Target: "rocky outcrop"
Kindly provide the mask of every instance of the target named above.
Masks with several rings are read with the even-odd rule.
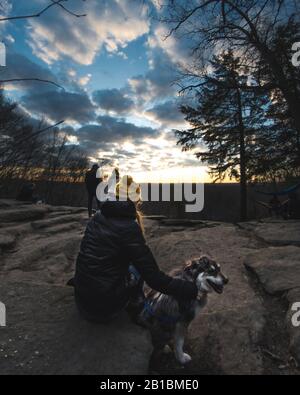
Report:
[[[288,331],[290,338],[290,349],[291,353],[294,357],[297,362],[298,366],[300,366],[300,319],[298,313],[298,317],[295,323],[293,317],[296,312],[295,307],[295,303],[298,312],[300,308],[300,287],[292,289],[288,292],[286,296],[289,303],[289,307],[287,313],[286,319],[286,323]]]
[[[287,336],[290,338],[289,345],[291,354],[295,359],[297,365],[300,365],[300,333],[299,326],[296,326],[292,318],[295,313],[293,307],[296,303],[300,304],[300,248],[296,246],[300,244],[300,222],[292,221],[283,222],[277,221],[275,222],[269,222],[248,228],[257,236],[262,237],[264,234],[264,240],[268,245],[272,244],[276,245],[263,248],[250,254],[246,257],[244,262],[246,267],[255,273],[261,285],[266,292],[272,295],[280,295],[287,300],[288,306],[286,317]],[[276,235],[276,225],[278,230]]]
[[[287,246],[283,247],[270,247],[261,249],[247,256],[245,262],[246,267],[254,271],[263,287],[268,293],[273,294],[280,292],[288,291],[294,288],[300,287],[300,248],[293,246]]]
[[[0,301],[6,304],[7,318],[7,326],[0,329],[0,374],[147,374],[152,347],[148,332],[133,324],[125,313],[107,325],[97,325],[86,322],[78,314],[74,305],[73,289],[66,286],[66,282],[73,276],[75,259],[87,220],[86,209],[78,208],[25,205],[9,200],[0,201],[0,216],[1,220],[0,235],[1,254],[0,259]]]
[[[259,298],[250,285],[243,264],[243,257],[258,247],[255,241],[250,241],[231,224],[218,223],[218,226],[187,229],[170,233],[170,228],[166,229],[162,226],[158,227],[149,238],[149,243],[161,267],[167,271],[180,266],[189,258],[203,254],[207,254],[215,258],[220,264],[224,272],[229,278],[229,283],[222,295],[210,294],[208,305],[203,312],[193,321],[189,333],[187,348],[191,350],[193,361],[190,368],[192,373],[219,374],[261,374],[264,370],[263,359],[259,349],[259,345],[263,335],[264,317],[265,312]],[[162,365],[160,370],[165,371]]]
[[[0,200],[0,301],[5,303],[7,308],[7,327],[0,329],[0,373],[75,374],[138,374],[147,373],[152,348],[148,332],[131,323],[125,313],[106,326],[87,323],[78,315],[74,305],[72,289],[64,285],[73,276],[75,260],[87,220],[86,209],[81,208],[26,205],[10,200]],[[272,360],[274,355],[280,354],[283,359],[288,360],[289,355],[279,333],[268,355],[265,345],[273,341],[265,337],[272,312],[266,304],[264,296],[256,287],[244,264],[255,273],[265,292],[272,294],[270,304],[278,294],[285,295],[290,306],[299,298],[299,258],[297,245],[273,247],[256,233],[260,223],[250,223],[237,226],[230,224],[205,221],[180,222],[154,217],[145,220],[146,238],[161,268],[167,272],[182,265],[189,258],[203,254],[211,255],[219,262],[230,281],[222,295],[210,294],[208,305],[192,323],[185,347],[194,360],[184,368],[180,367],[172,355],[165,355],[150,368],[155,372],[173,374],[191,373],[200,374],[231,374],[296,373],[287,362],[280,371],[278,359]],[[286,328],[283,336],[290,336],[290,351],[295,358],[299,358],[299,329],[291,326],[290,310],[286,307],[280,319],[286,315]],[[292,229],[297,226],[296,222],[291,222]],[[271,224],[272,232],[277,233]]]
[[[292,220],[287,221],[279,220],[264,220],[266,221],[257,222],[253,221],[248,223],[241,223],[238,225],[245,229],[252,231],[255,236],[263,241],[268,244],[276,246],[282,246],[291,245],[300,246],[300,221]]]
[[[7,328],[1,328],[0,349],[0,370],[1,374],[130,374],[146,374],[152,349],[148,333],[143,329],[132,324],[125,314],[106,325],[97,325],[86,322],[79,316],[74,306],[72,290],[65,287],[53,286],[46,284],[34,284],[30,282],[1,281],[0,298],[6,304],[7,316]]]

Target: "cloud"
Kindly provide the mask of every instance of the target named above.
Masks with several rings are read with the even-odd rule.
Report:
[[[148,44],[149,48],[154,50],[161,49],[178,68],[185,67],[187,66],[187,62],[190,60],[191,54],[191,38],[189,35],[188,37],[182,36],[178,38],[175,33],[169,36],[170,28],[166,26],[159,24],[154,28],[153,33],[148,39]]]
[[[198,162],[192,153],[186,153],[182,152],[180,147],[176,146],[176,139],[173,132],[163,132],[159,129],[155,129],[147,127],[140,127],[133,124],[122,119],[109,116],[98,116],[98,123],[86,125],[72,132],[72,139],[77,141],[79,145],[90,157],[95,159],[106,158],[110,160],[112,164],[121,166],[123,172],[154,171],[158,171],[161,169],[170,169],[176,166],[198,165]]]
[[[37,92],[39,93],[32,92],[22,97],[23,105],[32,113],[39,116],[45,116],[54,121],[59,121],[63,119],[67,121],[74,121],[80,123],[90,122],[91,120],[95,119],[95,109],[88,96],[85,92],[78,93],[74,93],[61,90],[51,90],[46,93],[48,94]]]
[[[116,89],[106,89],[102,90],[98,90],[93,93],[93,99],[95,103],[99,105],[103,109],[109,111],[113,111],[117,113],[123,113],[128,112],[133,109],[134,105],[133,100],[123,94],[120,90]]]
[[[157,100],[165,99],[168,97],[174,97],[177,93],[178,88],[176,84],[180,76],[179,70],[180,68],[180,64],[179,59],[181,59],[182,51],[176,52],[175,44],[170,45],[166,45],[161,32],[154,28],[154,32],[148,36],[147,43],[147,52],[149,68],[147,72],[143,75],[134,76],[128,79],[129,90],[141,100],[147,102]]]
[[[128,80],[129,89],[130,89],[132,93],[144,101],[148,101],[156,99],[166,98],[168,96],[174,96],[176,93],[176,88],[174,83],[178,77],[178,72],[175,64],[170,59],[168,55],[160,48],[157,48],[150,51],[148,55],[149,57],[149,70],[143,75],[134,76]]]
[[[169,31],[167,27],[159,24],[153,26],[151,34],[148,35],[147,42],[147,53],[149,66],[149,70],[143,75],[139,75],[129,78],[128,82],[129,88],[136,96],[145,101],[164,100],[168,97],[172,97],[176,96],[179,88],[177,84],[181,79],[182,75],[181,72],[190,66],[188,63],[191,58],[191,52],[189,38],[182,37],[178,40],[174,34],[167,38],[166,37]]]
[[[148,115],[156,121],[167,126],[171,126],[180,124],[184,123],[184,117],[180,110],[180,102],[175,100],[170,100],[163,103],[158,104],[153,107],[147,111],[146,110],[146,115]]]
[[[153,137],[158,134],[158,130],[148,127],[140,127],[121,119],[108,116],[99,116],[97,119],[98,123],[86,125],[77,130],[78,141],[82,144],[95,150],[100,148],[110,143],[115,143],[119,144],[127,140],[134,140],[134,144],[138,144],[139,140],[142,141],[146,137]]]
[[[88,74],[84,76],[79,78],[78,82],[80,86],[84,86],[88,84],[92,76],[92,74],[88,73],[90,74]]]
[[[50,80],[63,86],[66,90],[57,89],[51,85],[38,83],[21,83],[15,85],[25,91],[21,98],[19,91],[15,96],[20,102],[22,109],[32,116],[45,118],[47,122],[66,120],[62,130],[69,134],[69,144],[76,144],[93,157],[105,157],[115,160],[120,159],[126,162],[131,170],[169,168],[175,165],[193,164],[198,163],[191,153],[181,153],[181,147],[176,146],[176,139],[173,132],[168,133],[168,129],[182,125],[183,118],[178,109],[177,87],[174,83],[178,76],[178,66],[184,55],[184,49],[173,37],[163,42],[164,32],[157,27],[154,20],[150,19],[141,5],[142,1],[124,0],[91,0],[83,2],[79,0],[72,0],[69,5],[74,12],[85,12],[89,15],[84,18],[73,18],[55,6],[41,18],[25,21],[25,38],[35,56],[47,63],[45,68],[22,55],[9,56],[8,66],[5,71],[10,78],[37,78]],[[117,77],[118,69],[114,63],[127,67]],[[105,66],[105,72],[111,74],[103,76],[105,61],[112,66],[109,70]],[[35,6],[45,4],[48,0],[35,0]],[[16,43],[20,46],[19,33],[12,29],[16,37]],[[124,57],[128,56],[128,62],[121,61],[114,56]],[[119,88],[126,77],[128,78],[128,85]],[[99,58],[101,50],[108,52]],[[108,86],[120,89],[101,89]],[[29,49],[24,47],[24,53]],[[143,36],[139,41],[133,42]]]
[[[79,18],[75,20],[66,13],[53,8],[48,13],[46,18],[40,18],[29,21],[28,29],[29,35],[28,44],[32,47],[33,53],[45,62],[49,64],[67,57],[82,65],[89,65],[93,63],[95,57],[100,50],[104,48],[111,53],[122,53],[122,49],[126,47],[128,43],[149,32],[150,23],[147,14],[147,7],[141,7],[141,3],[128,0],[90,0],[86,2],[75,0],[73,9],[80,13],[87,13],[86,17]]]
[[[18,81],[4,85],[6,90],[20,90],[24,92],[22,97],[18,99],[22,108],[31,115],[46,118],[53,121],[65,120],[83,123],[89,122],[95,119],[95,108],[88,95],[82,88],[83,85],[87,84],[92,74],[88,74],[74,81],[75,71],[69,69],[63,70],[57,75],[47,68],[43,67],[21,54],[8,50],[7,61],[7,66],[2,70],[1,79],[21,79],[34,78],[55,83],[69,89],[70,91],[61,89],[49,83],[34,81]]]
[[[35,63],[23,55],[16,53],[12,51],[8,47],[7,54],[7,61],[6,67],[1,70],[1,79],[11,79],[30,78],[34,78],[46,80],[51,81],[55,83],[59,82],[56,76],[49,70]],[[39,90],[49,90],[49,84],[37,82],[29,82],[21,81],[14,83],[14,88],[25,89],[29,89],[36,88],[38,85]]]
[[[0,5],[0,17],[7,17],[10,13],[13,6],[9,0],[1,0]],[[8,21],[2,21],[0,24],[0,31],[1,33],[6,30],[5,29],[8,24]]]

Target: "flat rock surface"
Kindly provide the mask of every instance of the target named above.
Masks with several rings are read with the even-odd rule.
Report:
[[[74,305],[72,290],[65,287],[20,283],[8,281],[0,289],[0,299],[5,303],[7,311],[7,327],[1,328],[0,349],[0,374],[107,374],[146,374],[148,367],[148,363],[152,350],[149,334],[141,328],[132,324],[126,314],[120,316],[109,324],[105,325],[98,325],[89,323],[81,319]]]
[[[106,374],[110,373],[137,374],[147,373],[152,348],[148,332],[132,324],[124,314],[107,326],[89,324],[80,318],[74,306],[72,289],[65,286],[66,281],[73,276],[75,260],[87,221],[87,209],[81,208],[25,205],[20,202],[0,199],[0,217],[7,222],[0,222],[0,299],[7,306],[7,326],[0,329],[0,373]],[[176,375],[189,373],[202,374],[299,374],[289,363],[290,352],[297,357],[298,339],[291,328],[286,326],[288,304],[298,298],[296,290],[298,267],[295,258],[300,248],[294,245],[285,247],[273,247],[256,234],[255,228],[261,224],[255,222],[236,226],[231,224],[205,221],[187,223],[173,221],[163,224],[161,218],[145,219],[146,238],[161,268],[167,272],[181,266],[188,259],[205,253],[215,258],[230,281],[222,295],[211,294],[207,306],[191,325],[185,347],[194,360],[184,368],[179,366],[172,355],[166,355],[150,369],[156,372]],[[284,291],[286,299],[270,296],[264,292],[266,283],[269,290]],[[245,261],[257,273],[259,268],[267,275],[253,276],[244,265]],[[278,355],[284,362],[284,367],[278,368],[280,362],[271,356]],[[287,269],[285,275],[286,284],[282,285],[283,266]],[[295,229],[297,223],[291,222],[291,228]],[[288,346],[290,335],[290,350]]]
[[[286,246],[284,247],[270,247],[261,249],[248,255],[245,260],[245,265],[256,273],[260,282],[266,291],[271,294],[286,291],[295,288],[300,287],[300,248],[293,246]]]
[[[10,222],[2,223],[0,230],[0,246],[2,250],[0,261],[0,301],[5,303],[7,312],[7,326],[0,329],[0,374],[147,374],[152,347],[148,332],[132,323],[125,313],[107,325],[97,325],[86,322],[78,314],[74,305],[73,290],[64,284],[74,275],[74,265],[87,220],[87,210],[80,208],[23,205],[17,202],[6,200],[0,201],[0,218]]]
[[[256,236],[268,243],[272,245],[282,246],[287,245],[293,245],[300,246],[300,221],[295,221],[291,220],[287,221],[281,220],[268,220],[270,221],[256,222],[252,222],[248,223],[240,224],[240,226],[253,231]]]
[[[193,360],[190,368],[192,373],[199,372],[209,374],[251,374],[261,374],[264,370],[262,355],[259,351],[259,343],[263,335],[264,319],[264,309],[258,296],[250,285],[246,272],[243,266],[243,257],[251,252],[258,242],[249,239],[233,225],[220,223],[216,226],[192,230],[188,229],[180,232],[169,232],[161,236],[158,228],[148,241],[159,264],[164,270],[168,271],[175,267],[180,267],[187,259],[204,254],[214,257],[221,266],[223,271],[229,278],[229,282],[222,295],[210,294],[208,305],[191,325],[187,347],[191,349]],[[161,229],[163,234],[165,229]]]

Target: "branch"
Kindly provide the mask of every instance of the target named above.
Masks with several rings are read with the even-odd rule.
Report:
[[[16,147],[25,142],[29,139],[36,137],[41,134],[48,130],[58,126],[66,121],[62,120],[53,125],[48,126],[33,133],[32,133],[29,135],[16,141],[15,143]],[[10,161],[12,156],[15,153],[13,152],[6,160],[1,163],[1,166],[5,166]],[[0,152],[2,156],[5,153],[1,152]],[[19,153],[22,154],[22,152]]]
[[[65,11],[73,16],[78,17],[83,17],[87,15],[85,14],[78,14],[71,11],[62,4],[60,3],[65,2],[69,0],[51,0],[51,3],[47,5],[47,6],[37,13],[35,14],[26,15],[18,16],[10,16],[2,18],[0,18],[0,22],[11,20],[27,19],[32,18],[37,18],[39,17],[51,8],[55,6],[59,6],[60,7]],[[86,0],[81,0],[84,1]]]
[[[182,18],[176,25],[176,26],[171,29],[165,37],[164,40],[165,40],[168,38],[176,31],[194,14],[199,10],[205,7],[210,4],[214,0],[208,0],[203,4],[196,7],[190,11],[185,15]]]
[[[73,12],[67,8],[62,4],[61,5],[61,1],[65,1],[63,0],[58,1],[52,0],[50,1],[54,4],[52,5],[57,5],[63,9],[65,11],[71,15],[78,18],[80,17],[84,17],[88,15],[85,14],[78,14]],[[81,1],[86,1],[84,0],[83,0]],[[64,0],[66,1],[68,0]]]
[[[48,126],[35,132],[23,139],[17,141],[18,144],[25,141],[29,138],[35,137],[48,130],[58,126],[66,121],[62,120],[53,125]]]
[[[51,84],[59,88],[64,90],[64,88],[60,85],[52,81],[43,79],[35,78],[13,78],[15,79],[0,80],[0,84],[5,83],[15,82],[32,81],[42,82]]]

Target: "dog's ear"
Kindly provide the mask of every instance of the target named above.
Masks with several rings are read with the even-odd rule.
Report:
[[[198,259],[192,259],[188,261],[187,260],[185,267],[184,266],[184,271],[187,272],[191,273],[197,269],[198,267]]]
[[[201,269],[201,266],[199,262],[200,258],[198,257],[199,258],[194,258],[188,261],[185,266],[184,271],[190,278],[195,279],[199,273],[203,271],[203,269]]]
[[[207,271],[208,273],[212,273],[216,274],[220,272],[221,270],[220,266],[216,261],[209,257],[205,256],[204,256],[200,258],[199,263],[199,264],[202,269],[200,270]]]
[[[201,256],[199,259],[198,263],[199,267],[199,269],[203,271],[208,270],[210,266],[213,261],[207,256]]]

